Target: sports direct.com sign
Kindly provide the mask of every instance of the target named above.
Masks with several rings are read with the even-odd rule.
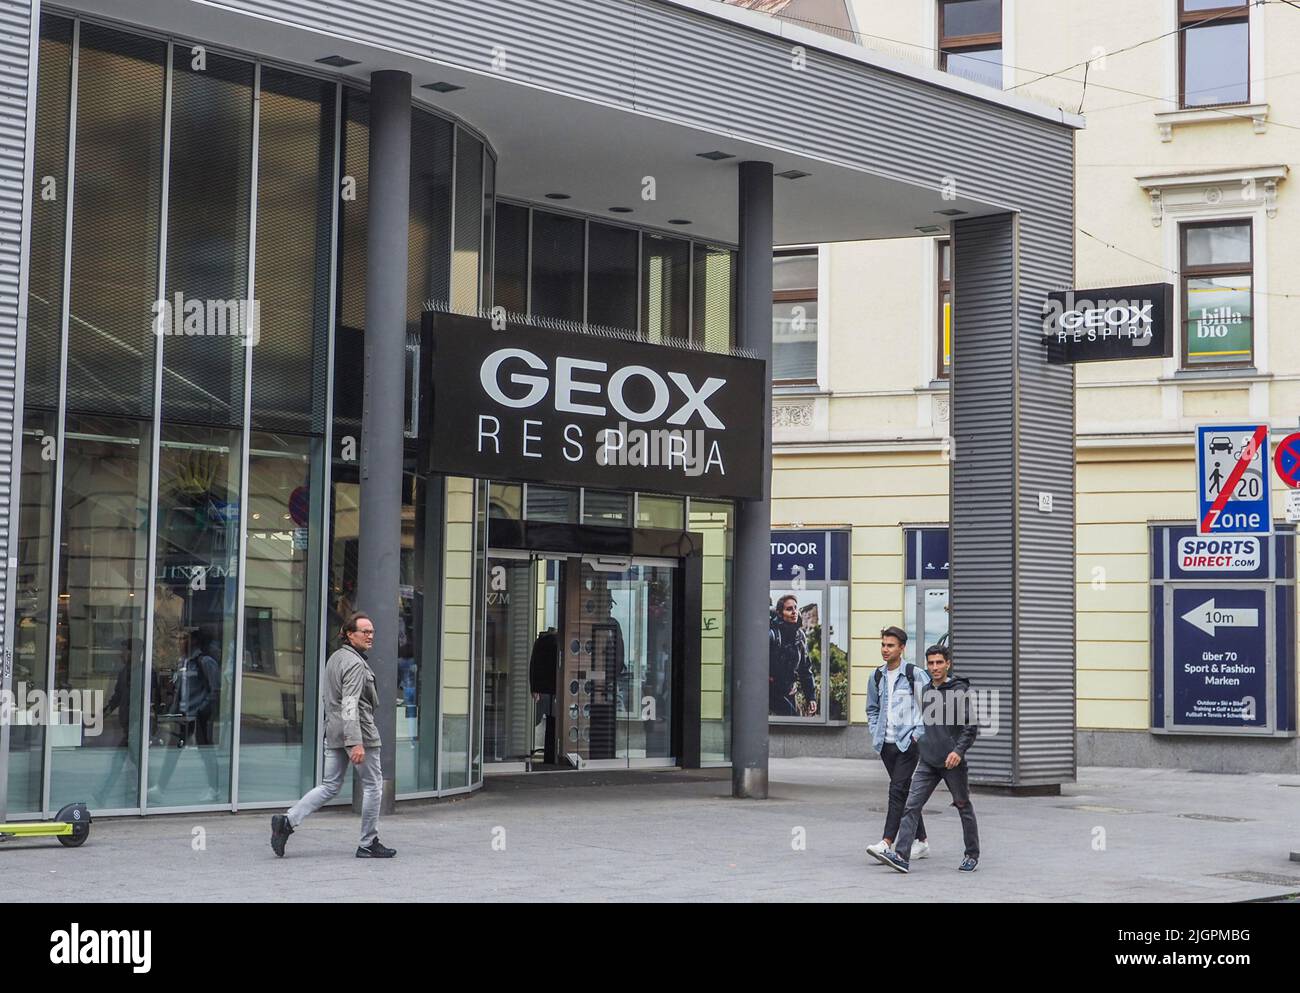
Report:
[[[1179,540],[1177,548],[1177,559],[1179,568],[1184,571],[1211,571],[1215,572],[1230,571],[1253,572],[1259,568],[1261,555],[1259,538],[1253,537],[1227,538],[1185,537]]]

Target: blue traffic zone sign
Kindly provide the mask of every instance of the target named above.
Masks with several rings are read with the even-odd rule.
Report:
[[[1272,534],[1268,425],[1253,424],[1226,426],[1198,426],[1196,438],[1198,499],[1197,530],[1200,535]]]

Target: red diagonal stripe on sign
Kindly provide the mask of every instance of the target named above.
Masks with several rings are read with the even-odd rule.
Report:
[[[1267,425],[1260,425],[1255,431],[1242,457],[1234,467],[1216,499],[1202,521],[1201,530],[1205,533],[1210,533],[1212,529],[1211,522],[1217,518],[1224,508],[1237,484],[1248,466],[1262,446],[1267,432]]]

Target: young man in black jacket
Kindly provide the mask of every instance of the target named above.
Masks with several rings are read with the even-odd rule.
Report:
[[[920,754],[905,807],[899,834],[893,851],[886,853],[887,864],[899,872],[908,873],[911,849],[921,812],[941,779],[945,782],[960,816],[965,844],[965,857],[958,869],[967,872],[974,871],[980,855],[977,825],[970,799],[966,752],[979,734],[969,680],[951,676],[951,656],[947,647],[933,646],[926,651],[926,665],[932,682],[922,690],[921,712],[926,731],[918,740]]]

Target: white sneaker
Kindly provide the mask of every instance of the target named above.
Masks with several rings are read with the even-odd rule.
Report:
[[[892,844],[882,839],[881,841],[873,845],[868,846],[866,850],[867,854],[882,864],[889,864],[885,857],[885,853],[892,851]]]
[[[911,851],[911,859],[915,859],[928,858],[930,851],[930,847],[927,841],[914,841]]]
[[[214,788],[210,788],[203,795],[200,802],[205,803],[215,803],[220,801],[221,796],[218,790]]]

